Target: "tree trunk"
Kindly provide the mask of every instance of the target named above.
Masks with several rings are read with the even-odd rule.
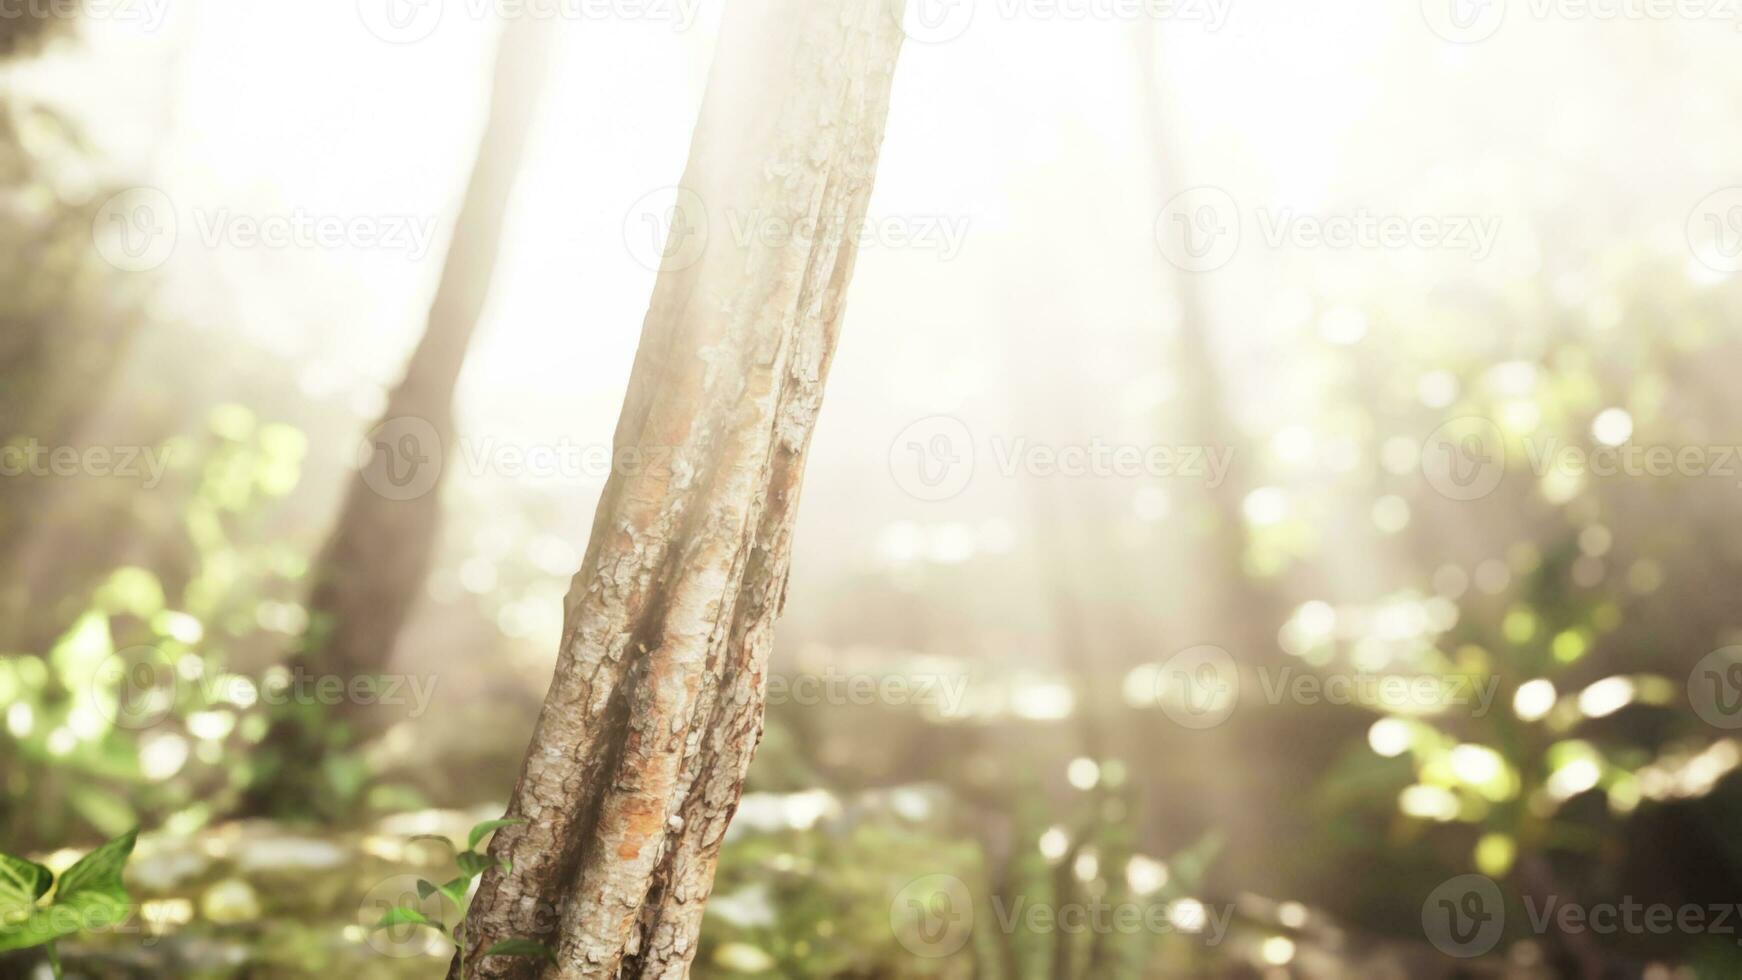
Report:
[[[1254,579],[1245,566],[1250,539],[1242,507],[1258,457],[1234,417],[1213,349],[1210,303],[1200,274],[1161,262],[1180,316],[1175,375],[1188,436],[1200,445],[1231,454],[1233,464],[1219,486],[1203,488],[1214,530],[1187,543],[1191,568],[1201,570],[1202,612],[1188,627],[1200,630],[1208,643],[1227,648],[1241,668],[1264,669],[1285,661],[1275,638],[1286,617],[1274,586]],[[1255,843],[1263,839],[1266,815],[1273,812],[1258,787],[1276,780],[1254,779],[1254,760],[1266,758],[1268,743],[1253,736],[1269,718],[1250,712],[1231,723],[1180,735],[1192,739],[1196,758],[1220,760],[1206,771],[1210,779],[1196,801],[1204,824],[1228,835],[1233,842],[1221,864],[1239,880],[1253,880],[1243,873],[1261,864]],[[1160,29],[1144,23],[1136,33],[1141,99],[1161,203],[1190,187],[1180,162],[1184,141],[1172,135],[1176,124],[1162,90]]]
[[[486,301],[496,267],[505,216],[542,91],[552,26],[542,18],[516,17],[507,23],[500,43],[488,120],[424,333],[367,444],[369,455],[348,486],[340,514],[316,564],[309,600],[310,623],[300,649],[299,668],[319,676],[355,677],[380,674],[388,666],[397,638],[424,583],[438,535],[444,455],[454,450],[454,390]],[[277,721],[264,743],[263,780],[250,792],[249,809],[255,812],[304,807],[320,796],[309,792],[325,751],[355,743],[360,734],[387,726],[379,705],[366,709],[348,702],[324,719],[288,716]]]
[[[492,978],[684,977],[693,958],[718,854],[761,730],[774,623],[783,603],[802,470],[833,352],[877,162],[900,41],[903,0],[735,0],[726,14],[664,265],[655,290],[616,436],[619,461],[599,505],[586,558],[569,594],[555,675],[507,814],[529,822],[500,831],[465,926],[469,976]],[[556,964],[479,954],[509,937],[538,939],[556,949]]]

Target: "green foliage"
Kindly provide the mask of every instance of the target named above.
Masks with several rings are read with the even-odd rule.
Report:
[[[390,908],[372,928],[378,930],[407,926],[430,928],[450,938],[459,949],[461,977],[466,976],[471,951],[468,947],[464,924],[468,896],[473,880],[491,867],[490,859],[476,848],[500,828],[526,823],[520,819],[498,819],[479,823],[470,830],[466,850],[456,850],[455,861],[461,875],[441,885],[422,879],[417,882],[418,897],[425,900],[439,895],[445,907],[451,907],[455,913],[452,925],[440,918],[432,917],[414,907],[403,905]],[[497,942],[481,953],[478,958],[502,956],[555,960],[554,952],[542,943],[529,939],[516,938]],[[426,834],[416,839],[431,840],[454,846],[445,838]]]
[[[122,872],[138,837],[135,829],[101,845],[69,868],[61,877],[50,903],[40,901],[49,891],[53,877],[48,868],[14,857],[0,854],[0,952],[47,945],[57,979],[60,975],[59,962],[53,946],[57,939],[89,931],[99,931],[116,925],[126,917],[131,900],[122,882]]]
[[[233,405],[224,424],[215,418],[207,441],[178,440],[159,448],[169,461],[164,491],[185,494],[182,520],[156,552],[178,558],[158,569],[118,564],[97,577],[58,638],[38,653],[0,654],[0,702],[8,706],[0,730],[0,827],[8,840],[27,846],[65,838],[67,826],[107,837],[142,822],[163,822],[171,831],[186,832],[232,805],[253,766],[251,748],[265,732],[263,688],[278,675],[272,668],[245,674],[239,664],[275,661],[304,616],[296,600],[306,562],[290,544],[260,540],[267,507],[292,488],[307,440],[288,426],[256,423],[251,414]],[[247,427],[236,426],[238,413],[247,415]]]
[[[734,829],[723,849],[696,962],[696,975],[716,978],[828,976],[957,977],[970,976],[974,967],[972,947],[945,958],[920,958],[901,945],[891,925],[891,900],[912,882],[941,874],[960,879],[978,894],[984,890],[983,862],[978,845],[966,834],[949,831],[938,818],[918,820],[877,811],[823,826],[760,829],[746,825]]]

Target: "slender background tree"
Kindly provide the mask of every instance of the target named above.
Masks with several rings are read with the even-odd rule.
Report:
[[[341,511],[316,564],[308,602],[309,622],[295,667],[312,675],[350,679],[382,674],[389,665],[397,639],[425,581],[439,533],[445,457],[455,441],[454,392],[495,276],[505,216],[541,99],[555,26],[542,18],[518,17],[508,20],[500,39],[489,115],[424,332],[377,425],[367,435],[360,467],[348,486]],[[335,708],[300,705],[277,721],[264,742],[260,776],[249,796],[253,812],[292,812],[319,805],[332,791],[320,774],[330,752],[349,748],[390,721],[381,706],[348,701]]]

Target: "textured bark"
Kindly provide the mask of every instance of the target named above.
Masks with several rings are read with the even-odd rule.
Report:
[[[879,152],[900,36],[901,0],[734,0],[726,15],[680,201],[680,214],[653,297],[617,433],[618,459],[644,462],[615,471],[599,505],[587,555],[569,595],[555,675],[507,814],[529,822],[499,831],[490,851],[497,865],[482,881],[466,922],[469,976],[526,980],[687,976],[722,841],[761,731],[773,627],[786,593],[790,543],[803,466],[833,352]],[[504,938],[539,938],[558,952],[556,964],[476,954]],[[803,233],[737,241],[734,228],[758,216],[794,221]]]
[[[504,220],[542,88],[552,28],[546,19],[523,17],[510,20],[501,40],[488,119],[425,329],[399,384],[391,394],[380,423],[421,419],[416,453],[438,461],[452,454],[455,431],[453,416],[454,391],[494,277]],[[339,516],[316,563],[308,605],[311,621],[298,662],[308,673],[348,678],[382,673],[388,665],[397,638],[426,578],[439,530],[441,474],[426,494],[397,500],[376,491],[405,448],[391,439],[374,443],[371,456],[349,483]],[[260,812],[304,808],[310,803],[308,779],[315,778],[328,732],[347,743],[388,723],[381,706],[364,707],[347,702],[316,725],[295,717],[278,721],[266,741],[265,778],[250,794],[250,808]],[[438,445],[420,445],[432,430]]]

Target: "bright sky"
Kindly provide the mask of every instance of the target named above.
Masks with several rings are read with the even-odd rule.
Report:
[[[1536,276],[1543,263],[1531,216],[1546,211],[1588,222],[1595,241],[1632,237],[1674,251],[1690,201],[1737,178],[1727,154],[1734,128],[1734,25],[1534,22],[1520,7],[1497,36],[1478,45],[1449,45],[1427,28],[1433,2],[1349,3],[1345,0],[1237,0],[1218,30],[1190,20],[1165,24],[1163,80],[1184,182],[1225,187],[1247,208],[1454,214],[1483,206],[1508,230],[1494,261],[1472,266],[1464,256],[1362,255],[1246,248],[1226,275],[1207,280],[1224,355],[1254,387],[1278,371],[1277,344],[1314,329],[1327,304],[1383,281],[1399,289]],[[1168,304],[1153,234],[1162,194],[1145,142],[1133,38],[1147,25],[1128,17],[1052,19],[1038,0],[980,0],[966,29],[947,43],[910,43],[904,51],[872,215],[927,236],[924,248],[871,243],[863,253],[811,475],[855,495],[908,421],[950,411],[1008,426],[1023,401],[1005,372],[1012,359],[1068,358],[1096,379],[1079,418],[1113,419],[1152,407]],[[370,33],[386,0],[140,0],[131,7],[164,14],[155,30],[116,15],[87,23],[88,46],[54,58],[33,77],[83,114],[122,182],[162,187],[182,213],[399,217],[437,226],[437,247],[417,260],[401,249],[211,249],[187,234],[166,269],[174,314],[288,355],[309,395],[341,399],[369,419],[419,331],[481,125],[495,25],[472,0],[433,0],[444,16],[425,40],[393,45]],[[565,20],[565,49],[521,184],[492,308],[462,385],[463,425],[531,440],[608,441],[654,276],[637,257],[641,215],[661,208],[679,179],[711,52],[718,0],[705,0],[690,31],[658,18]],[[909,504],[895,487],[877,484],[892,511]]]

